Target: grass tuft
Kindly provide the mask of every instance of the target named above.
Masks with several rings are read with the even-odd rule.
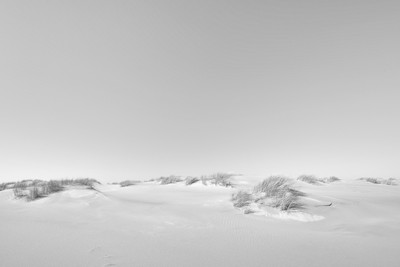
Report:
[[[254,193],[264,193],[266,198],[267,197],[274,197],[281,194],[282,192],[286,192],[290,189],[289,178],[288,178],[281,176],[271,176],[260,183],[254,187]]]
[[[308,183],[313,184],[317,184],[322,181],[320,180],[322,179],[318,179],[316,176],[312,175],[302,175],[298,177],[297,180]]]
[[[140,184],[140,181],[134,180],[126,180],[121,182],[118,184],[122,187],[126,187],[138,184],[139,182]]]
[[[319,178],[313,175],[302,175],[298,177],[297,180],[311,184],[318,185],[316,184],[325,183],[330,183],[339,181],[341,180],[337,177],[333,176],[326,178]]]
[[[185,183],[187,185],[191,185],[198,182],[199,180],[200,182],[200,179],[196,177],[194,177],[188,176],[187,178],[186,176]]]
[[[84,186],[88,189],[94,189],[94,185],[100,183],[94,179],[84,178],[81,179],[74,179],[52,180],[48,181],[38,180],[24,180],[16,183],[12,183],[12,187],[14,194],[15,198],[25,198],[30,201],[32,201],[49,195],[64,190],[66,186]]]
[[[234,194],[232,196],[232,200],[234,207],[240,208],[242,207],[249,206],[251,203],[253,199],[253,198],[252,194],[242,190],[241,190]]]
[[[160,181],[160,184],[164,185],[169,184],[177,183],[182,181],[182,179],[180,177],[173,175],[166,177],[161,177],[156,180]]]
[[[233,195],[232,198],[233,205],[238,208],[247,207],[252,203],[256,203],[260,206],[268,206],[279,209],[283,211],[290,211],[299,210],[305,207],[300,201],[300,197],[305,196],[305,193],[297,190],[292,187],[293,182],[289,178],[281,176],[271,176],[260,183],[254,187],[251,193],[243,191],[240,191]]]
[[[338,179],[340,178],[333,176],[329,176],[331,177],[325,178],[322,180],[326,183],[330,183],[339,181],[342,179]]]
[[[369,177],[365,178],[360,178],[360,180],[363,180],[370,183],[376,184],[393,185],[397,185],[396,178],[382,179],[384,178],[374,178]]]
[[[231,179],[234,175],[234,174],[219,172],[214,174],[206,176],[204,175],[200,178],[203,184],[206,185],[210,184],[227,187],[232,187],[233,185]]]

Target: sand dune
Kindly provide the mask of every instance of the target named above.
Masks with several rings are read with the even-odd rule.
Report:
[[[307,194],[302,200],[307,206],[303,211],[290,213],[274,210],[265,210],[246,215],[232,205],[231,194],[242,188],[249,188],[260,180],[256,177],[237,176],[234,181],[237,187],[205,186],[200,183],[187,186],[183,183],[164,185],[154,183],[142,183],[127,187],[116,185],[96,185],[97,191],[77,187],[50,195],[44,198],[29,202],[14,198],[12,190],[0,191],[1,226],[0,231],[0,257],[2,266],[357,266],[400,266],[400,256],[398,252],[400,236],[400,186],[380,185],[358,180],[342,181],[330,184],[314,185],[297,181],[295,186]]]

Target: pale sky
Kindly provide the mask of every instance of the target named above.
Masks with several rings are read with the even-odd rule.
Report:
[[[293,176],[306,173],[324,176],[332,175],[355,178],[363,176],[400,177],[400,3],[396,1],[329,1],[325,0],[305,1],[187,1],[9,1],[1,0],[0,6],[0,181],[36,178],[92,177],[107,182],[128,179],[144,179],[165,175],[197,175],[226,171],[255,175],[283,174]]]

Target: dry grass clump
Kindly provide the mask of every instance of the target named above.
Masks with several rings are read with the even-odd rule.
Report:
[[[198,182],[199,180],[200,182],[200,179],[196,177],[193,177],[189,176],[187,177],[186,177],[185,181],[185,185],[191,185]]]
[[[8,182],[6,183],[1,183],[0,186],[0,191],[2,191],[8,189],[13,189],[15,184],[15,182]]]
[[[317,178],[316,176],[312,175],[300,175],[297,179],[297,180],[308,183],[312,184],[316,184],[320,182],[322,182],[322,180]]]
[[[29,188],[27,198],[30,201],[32,201],[39,198],[45,197],[47,195],[42,191],[44,191],[43,188],[40,188],[36,186]]]
[[[232,174],[224,173],[216,173],[211,176],[211,180],[214,185],[218,185],[226,187],[232,186],[231,180]]]
[[[211,184],[220,186],[229,187],[233,186],[232,182],[231,181],[231,177],[235,175],[233,174],[226,173],[220,172],[216,173],[211,175],[205,176],[204,175],[200,178],[203,184],[206,185]]]
[[[288,178],[281,176],[271,176],[260,183],[254,187],[252,193],[241,191],[233,195],[232,200],[235,207],[243,207],[248,206],[252,203],[256,203],[261,206],[268,206],[279,209],[283,211],[292,211],[301,209],[305,206],[300,202],[300,197],[305,196],[304,193],[297,190],[292,187],[292,181]]]
[[[97,180],[88,178],[83,178],[79,179],[74,179],[52,180],[48,181],[38,180],[24,180],[13,184],[13,190],[15,198],[25,198],[30,201],[40,198],[45,197],[53,193],[59,192],[65,189],[66,186],[84,186],[90,189],[94,189],[94,184],[99,183]]]
[[[252,194],[242,190],[241,190],[234,194],[232,196],[232,200],[234,207],[238,207],[239,208],[247,206],[249,206],[253,200],[253,198]]]
[[[203,175],[200,177],[200,179],[203,185],[207,185],[207,183],[209,180],[209,176]]]
[[[394,178],[385,179],[381,178],[372,178],[368,177],[366,178],[360,178],[360,180],[365,180],[363,181],[369,182],[375,184],[394,185],[397,185],[396,180],[398,179]]]
[[[267,205],[269,205],[275,208],[278,208],[285,211],[296,210],[302,209],[305,206],[300,202],[299,201],[299,195],[289,191],[288,191],[283,194],[273,198],[271,202],[268,204],[267,202]]]
[[[254,187],[253,192],[256,193],[264,193],[266,198],[267,197],[273,197],[281,193],[282,192],[287,191],[290,187],[289,180],[290,179],[282,176],[271,176],[260,183]]]
[[[333,176],[325,178],[319,178],[313,175],[302,175],[298,177],[297,180],[311,184],[328,183],[330,183],[339,181],[341,180],[337,177]]]
[[[395,178],[388,178],[390,179],[383,180],[383,184],[390,185],[397,185],[397,181],[396,183],[397,179]]]
[[[42,190],[44,195],[48,195],[54,193],[64,190],[64,186],[62,185],[61,181],[51,180],[41,186]],[[33,188],[37,188],[36,186]]]
[[[303,205],[299,202],[299,197],[306,195],[304,193],[294,189],[292,186],[292,181],[288,178],[281,176],[271,176],[263,181],[259,184],[255,186],[253,192],[259,195],[257,202],[283,210],[294,210],[302,208]]]
[[[325,178],[322,180],[326,183],[330,183],[339,181],[342,179],[338,179],[340,178],[333,176],[329,176],[331,177]]]
[[[43,188],[35,186],[24,189],[17,187],[13,189],[14,195],[17,198],[26,198],[26,200],[30,201],[47,196],[47,194],[45,193]]]
[[[60,180],[60,181],[62,185],[66,185],[89,186],[89,187],[92,186],[97,183],[98,184],[100,184],[100,182],[95,179],[89,178],[80,178],[78,179],[64,179]]]
[[[164,185],[169,184],[177,183],[182,181],[182,180],[179,176],[171,175],[167,177],[161,177],[156,180],[160,181],[160,184]]]
[[[246,214],[250,214],[255,213],[255,211],[249,208],[245,208],[247,209],[244,209],[243,213]]]
[[[135,185],[139,183],[140,183],[140,181],[134,180],[127,180],[120,182],[119,184],[121,187],[125,187]],[[117,184],[119,183],[117,183],[115,183]]]
[[[23,192],[25,191],[19,188],[14,188],[13,191],[15,197],[17,198],[21,198],[25,196],[26,196],[26,192]]]

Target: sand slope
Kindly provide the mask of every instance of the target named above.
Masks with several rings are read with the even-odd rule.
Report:
[[[400,256],[397,252],[400,245],[400,186],[377,185],[358,180],[319,185],[313,185],[297,182],[295,187],[307,193],[307,209],[301,214],[272,213],[245,215],[233,207],[230,201],[231,194],[237,189],[203,185],[199,183],[188,187],[183,184],[160,185],[153,183],[146,183],[124,188],[114,185],[99,185],[96,191],[77,188],[65,191],[31,202],[14,199],[11,189],[0,192],[0,257],[2,266],[357,266],[400,266]],[[259,178],[241,176],[235,179],[239,188],[251,187]],[[332,207],[320,206],[332,202]]]

